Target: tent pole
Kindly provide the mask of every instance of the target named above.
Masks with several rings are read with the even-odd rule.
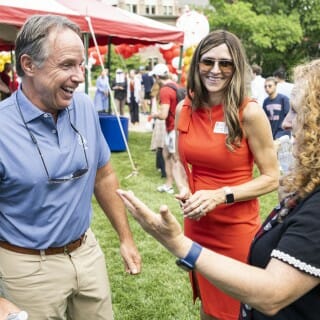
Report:
[[[88,94],[89,90],[89,80],[88,82],[89,71],[87,67],[88,67],[88,55],[89,39],[89,35],[88,33],[84,33],[84,38],[85,56],[85,67],[86,65],[85,72],[85,93]]]
[[[108,54],[107,67],[109,70],[110,72],[111,62],[111,50],[112,40],[112,36],[109,36],[108,39]]]
[[[117,109],[115,105],[113,94],[111,90],[110,85],[108,88],[109,94],[109,98],[111,101],[111,106],[112,106],[115,113],[116,118],[119,125],[120,130],[123,140],[125,144],[126,148],[132,168],[132,173],[127,177],[130,177],[138,174],[138,171],[133,161],[129,147],[120,118],[119,113],[118,115]],[[91,35],[95,45],[95,47],[98,53],[100,65],[102,70],[104,69],[104,65],[102,60],[97,42],[91,21],[90,17],[87,16],[86,19],[87,20]]]
[[[182,73],[182,68],[183,52],[183,45],[180,45],[180,53],[179,58],[178,73],[178,82],[179,84],[181,79]]]

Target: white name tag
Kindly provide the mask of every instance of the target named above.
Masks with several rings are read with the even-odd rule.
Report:
[[[228,134],[228,129],[225,123],[223,122],[216,122],[213,130],[214,133],[227,134]]]

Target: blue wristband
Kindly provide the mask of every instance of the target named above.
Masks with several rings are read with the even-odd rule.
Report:
[[[191,248],[188,253],[186,257],[181,259],[177,259],[176,262],[177,265],[186,271],[190,271],[194,269],[195,268],[195,264],[200,255],[200,254],[202,250],[202,246],[195,242],[193,242]]]

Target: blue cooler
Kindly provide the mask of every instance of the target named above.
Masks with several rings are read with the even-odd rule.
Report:
[[[99,118],[101,129],[106,140],[109,146],[111,151],[126,151],[126,145],[122,135],[118,120],[116,116],[108,114],[109,113],[99,112]],[[128,118],[120,115],[120,120],[126,140],[128,142]]]

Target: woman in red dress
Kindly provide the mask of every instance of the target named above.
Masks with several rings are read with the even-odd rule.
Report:
[[[276,189],[278,185],[279,169],[269,123],[262,108],[253,100],[249,98],[250,71],[243,48],[238,38],[233,34],[223,30],[219,30],[211,33],[200,42],[193,56],[189,71],[187,88],[189,97],[178,106],[176,122],[178,137],[178,147],[180,160],[184,167],[187,179],[185,192],[178,195],[184,215],[184,230],[186,235],[203,246],[229,257],[245,262],[248,254],[250,244],[260,225],[258,197]],[[201,320],[237,320],[241,303],[228,296],[214,286],[197,272],[189,272],[195,298],[201,298]],[[260,172],[257,178],[253,176],[254,163]]]

